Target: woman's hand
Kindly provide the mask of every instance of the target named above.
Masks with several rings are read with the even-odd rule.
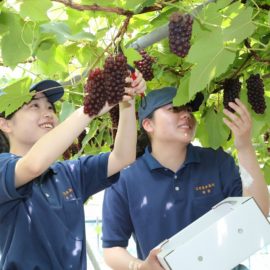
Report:
[[[123,101],[128,101],[134,98],[134,96],[143,94],[145,92],[146,88],[146,83],[142,75],[139,71],[136,70],[135,73],[136,78],[134,81],[130,76],[126,78],[126,82],[131,84],[131,87],[126,87],[125,90],[125,94],[123,98]]]
[[[229,106],[236,112],[234,113],[233,113],[226,109],[223,110],[224,114],[229,118],[224,118],[223,120],[226,125],[230,128],[233,133],[234,137],[234,143],[237,150],[240,150],[244,148],[252,146],[251,139],[252,119],[246,107],[239,99],[235,99],[235,103],[233,102],[229,102]]]
[[[164,270],[164,269],[160,264],[158,260],[157,255],[160,251],[160,249],[158,248],[151,250],[148,256],[144,262],[138,268],[138,270]]]

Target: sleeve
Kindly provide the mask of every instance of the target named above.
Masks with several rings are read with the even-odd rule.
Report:
[[[220,162],[220,176],[223,186],[223,191],[226,197],[233,197],[242,196],[242,183],[238,166],[237,166],[233,157],[226,153],[222,150],[222,152]]]
[[[13,208],[23,199],[31,194],[32,187],[32,183],[28,184],[16,189],[15,186],[15,168],[16,164],[19,159],[20,158],[10,154],[4,154],[0,156],[0,168],[1,166],[0,175],[0,205],[1,209],[0,214],[0,219],[9,211]]]
[[[118,180],[119,173],[116,174],[110,177],[107,177],[108,163],[109,153],[102,153],[102,154],[91,156],[85,156],[80,158],[76,160],[68,161],[62,163],[67,170],[69,180],[72,179],[73,183],[77,186],[76,190],[78,188],[84,202],[92,195],[108,187],[113,183]]]
[[[102,240],[104,248],[117,247],[127,247],[129,239],[134,231],[129,212],[129,207],[127,195],[121,177],[120,177],[119,181],[106,190],[104,196],[102,216]]]

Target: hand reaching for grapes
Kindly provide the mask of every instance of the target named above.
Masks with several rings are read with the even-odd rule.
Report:
[[[136,79],[134,81],[130,76],[126,78],[126,82],[131,84],[131,87],[125,87],[125,94],[123,98],[123,101],[128,101],[132,99],[133,99],[134,96],[139,95],[144,93],[146,89],[146,83],[142,75],[143,74],[138,71],[136,69],[135,74]]]
[[[224,118],[223,120],[226,125],[231,129],[234,135],[234,144],[238,151],[242,149],[251,145],[251,138],[252,120],[250,114],[247,109],[245,105],[238,99],[235,99],[235,103],[233,102],[229,102],[229,106],[236,112],[234,113],[230,112],[228,109],[224,109],[224,114],[229,118]]]

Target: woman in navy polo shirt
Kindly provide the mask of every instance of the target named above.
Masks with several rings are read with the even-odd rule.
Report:
[[[120,104],[120,123],[113,150],[109,153],[104,153],[94,156],[85,156],[76,160],[60,162],[55,162],[94,118],[84,114],[83,107],[78,109],[59,125],[54,109],[53,103],[62,97],[64,90],[60,84],[51,80],[44,80],[33,86],[30,91],[34,90],[38,91],[29,103],[25,104],[10,117],[0,117],[1,149],[0,162],[0,270],[47,270],[86,269],[86,249],[83,204],[91,195],[105,188],[118,179],[118,171],[136,159],[136,122],[134,101],[132,96],[142,93],[145,89],[145,82],[139,72],[136,79],[130,88],[126,88],[126,94]],[[109,111],[113,107],[106,104],[99,113],[99,116]],[[7,147],[3,148],[3,141]]]
[[[239,170],[232,157],[221,149],[216,150],[194,146],[190,143],[194,137],[196,122],[192,112],[198,110],[203,99],[198,94],[193,101],[183,107],[173,107],[172,102],[177,90],[171,86],[165,88],[151,91],[146,97],[145,103],[139,107],[139,117],[140,125],[149,139],[148,146],[142,156],[134,163],[122,171],[119,181],[106,190],[103,207],[103,243],[105,259],[109,266],[114,269],[123,270],[127,269],[154,270],[162,269],[156,257],[158,250],[153,248],[166,239],[168,239],[210,210],[213,206],[228,196],[253,196],[264,213],[268,214],[269,206],[268,191],[251,142],[251,117],[243,103],[238,99],[228,104],[236,113],[232,113],[228,110],[224,110],[225,117],[224,122],[231,130],[234,136],[234,142],[237,150],[241,173],[249,176],[249,181],[242,184]],[[126,249],[130,236],[133,235],[136,243],[138,258],[133,257]]]

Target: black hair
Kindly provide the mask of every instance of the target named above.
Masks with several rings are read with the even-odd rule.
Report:
[[[9,142],[7,138],[3,132],[4,131],[0,130],[0,153],[9,152],[10,148]]]
[[[8,139],[2,130],[0,130],[0,153],[9,152],[10,148],[9,140]],[[3,118],[7,119],[11,119],[14,113],[13,113],[10,115],[6,117],[4,113],[0,113],[0,117]]]
[[[136,158],[137,158],[143,155],[147,146],[150,146],[151,148],[151,141],[148,134],[147,133],[143,127],[141,127],[141,128],[138,135],[136,150]],[[151,113],[151,114],[147,116],[148,119],[152,119],[153,117],[154,112]]]

